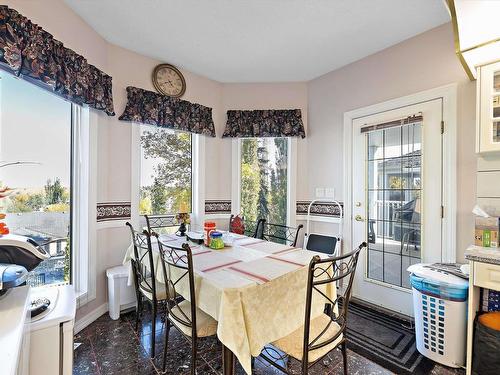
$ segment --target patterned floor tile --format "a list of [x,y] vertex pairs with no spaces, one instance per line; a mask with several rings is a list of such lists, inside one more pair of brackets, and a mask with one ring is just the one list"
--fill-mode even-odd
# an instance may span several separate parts
[[[138,332],[135,331],[135,312],[123,314],[118,321],[111,320],[107,314],[102,316],[75,336],[75,343],[81,343],[75,350],[73,375],[112,375],[116,374],[125,375],[139,374],[150,375],[162,374],[164,339],[163,325],[159,316],[158,321],[155,341],[156,345],[154,358],[150,358],[151,348],[151,314],[146,311]],[[175,328],[170,330],[165,374],[186,375],[190,373],[191,363],[191,345]],[[215,337],[199,339],[199,353],[196,365],[197,374],[216,375],[222,374],[222,346]],[[349,375],[392,375],[393,373],[353,351],[348,350]],[[342,357],[340,351],[336,350],[323,360],[310,369],[309,375],[338,375],[343,374]],[[254,359],[253,374],[258,375],[283,375],[283,373],[260,358]],[[450,369],[436,364],[430,375],[463,375],[463,370]],[[289,371],[293,374],[300,374],[300,363],[291,358],[288,362]],[[246,375],[241,366],[236,360],[236,375]]]
[[74,361],[73,374],[78,375],[93,375],[99,373],[98,368],[96,356],[89,339],[81,336],[76,336],[74,342],[78,345],[74,351]]

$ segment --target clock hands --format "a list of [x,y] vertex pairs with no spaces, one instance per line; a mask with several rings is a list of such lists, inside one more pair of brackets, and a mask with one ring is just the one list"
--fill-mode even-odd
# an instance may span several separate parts
[[185,82],[183,78],[181,73],[176,69],[170,65],[166,64],[159,64],[155,69],[153,73],[153,82],[155,86],[159,92],[169,96],[176,97],[181,96],[185,89]]

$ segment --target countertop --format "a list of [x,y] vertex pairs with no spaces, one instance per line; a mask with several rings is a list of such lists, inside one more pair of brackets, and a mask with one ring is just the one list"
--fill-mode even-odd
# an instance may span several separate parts
[[468,260],[473,261],[500,265],[500,248],[482,247],[473,245],[468,248],[465,252],[465,258]]
[[[69,321],[75,320],[76,308],[76,298],[73,285],[62,285],[60,286],[45,286],[37,288],[33,288],[31,291],[31,297],[44,296],[48,297],[51,296],[51,304],[53,305],[53,309],[45,316],[39,320],[33,319],[31,322],[30,327],[31,331],[35,331],[43,329]],[[50,291],[56,292],[49,294]]]

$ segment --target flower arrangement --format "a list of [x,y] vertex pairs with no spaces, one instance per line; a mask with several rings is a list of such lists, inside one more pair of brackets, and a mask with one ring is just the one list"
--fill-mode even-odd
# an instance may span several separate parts
[[185,213],[185,212],[183,213],[177,213],[176,218],[177,222],[180,224],[190,224],[190,217],[189,213]]
[[189,213],[183,212],[181,212],[176,215],[177,222],[180,224],[178,231],[177,232],[179,236],[184,236],[187,230],[186,224],[190,224],[190,217]]

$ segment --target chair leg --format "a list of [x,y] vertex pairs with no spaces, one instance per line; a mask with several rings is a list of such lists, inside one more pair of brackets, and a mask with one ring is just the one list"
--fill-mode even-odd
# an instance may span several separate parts
[[345,340],[341,345],[341,349],[343,358],[343,361],[344,375],[347,375],[348,373],[347,355],[347,351],[346,342]]
[[137,332],[140,319],[140,315],[142,311],[142,302],[139,296],[137,296],[136,309],[135,327],[135,331]]
[[192,339],[192,356],[191,371],[191,375],[195,375],[196,373],[196,369],[197,351],[197,339],[198,338],[194,337]]
[[162,371],[165,372],[166,366],[166,362],[168,343],[170,326],[170,322],[167,317],[166,321],[165,334],[164,352],[163,355],[163,360]]
[[151,358],[154,358],[155,354],[155,341],[156,325],[157,305],[157,303],[153,301],[152,304],[152,324],[151,343]]

